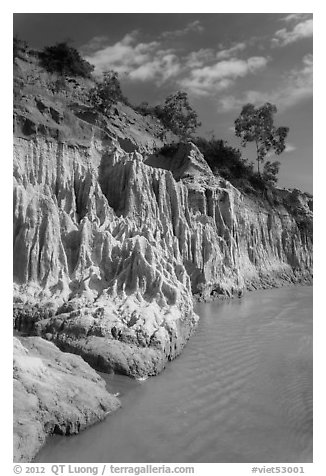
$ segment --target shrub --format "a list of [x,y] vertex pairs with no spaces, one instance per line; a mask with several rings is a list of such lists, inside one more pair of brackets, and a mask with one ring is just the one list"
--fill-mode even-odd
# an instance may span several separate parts
[[174,155],[177,151],[179,147],[180,143],[171,143],[163,146],[159,151],[160,155],[162,155],[165,157],[169,157]]
[[89,91],[89,100],[93,107],[104,114],[108,114],[112,106],[119,101],[127,103],[126,99],[123,95],[118,77],[118,73],[112,70],[103,73],[103,77],[102,81],[98,82],[94,88]]
[[39,55],[42,66],[49,72],[56,72],[62,75],[77,77],[89,78],[95,67],[82,58],[79,52],[74,48],[69,46],[65,41],[52,46],[45,47]]
[[245,192],[250,192],[265,193],[267,188],[275,186],[277,180],[277,176],[279,168],[279,162],[266,162],[263,174],[254,171],[254,164],[246,159],[242,158],[240,150],[228,145],[227,141],[213,139],[208,140],[203,138],[197,138],[194,142],[202,153],[204,157],[214,174],[218,174],[235,185]]
[[27,52],[28,48],[28,44],[26,41],[22,40],[17,36],[14,36],[13,41],[13,59],[18,58],[24,58]]
[[223,140],[213,138],[209,140],[202,138],[196,138],[195,143],[204,156],[205,159],[213,172],[217,172],[221,174],[221,170],[227,171],[228,175],[242,176],[246,173],[247,168],[251,170],[252,166],[245,163],[247,162],[241,158],[241,152],[237,149],[229,146],[227,142]]
[[150,106],[148,102],[144,101],[142,103],[137,106],[133,106],[133,109],[137,112],[144,116],[153,115],[151,116],[156,116],[155,112],[154,107]]
[[66,90],[67,88],[67,83],[64,77],[62,76],[60,76],[55,80],[54,85],[54,91],[57,93],[59,93]]
[[248,181],[252,186],[255,191],[265,192],[267,187],[267,184],[261,174],[257,171],[253,171],[252,175],[250,176]]

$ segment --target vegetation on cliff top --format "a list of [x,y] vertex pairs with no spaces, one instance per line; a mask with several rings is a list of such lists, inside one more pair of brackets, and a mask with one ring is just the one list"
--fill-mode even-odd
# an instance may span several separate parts
[[62,75],[67,75],[77,77],[89,78],[94,70],[94,66],[82,58],[78,50],[70,46],[65,41],[54,45],[45,47],[39,54],[41,64],[48,72],[56,72]]
[[275,185],[277,181],[278,167],[279,162],[273,162],[267,161],[264,166],[262,173],[254,170],[254,163],[243,157],[240,150],[231,146],[225,141],[214,137],[210,139],[199,137],[194,140],[194,142],[202,153],[204,157],[214,174],[221,176],[232,183],[236,186],[244,191],[250,191],[254,189],[258,191],[263,191],[267,187],[271,187]]
[[122,92],[120,82],[118,78],[118,73],[112,70],[103,72],[103,78],[101,81],[97,81],[95,86],[89,90],[88,98],[90,102],[94,109],[99,111],[105,115],[109,113],[111,109],[111,107],[119,101],[126,103],[128,102],[124,96]]
[[[285,142],[289,129],[285,127],[274,127],[274,116],[277,111],[276,106],[266,103],[258,109],[252,104],[246,104],[235,122],[235,135],[240,138],[242,147],[253,141],[256,145],[258,171],[254,171],[254,163],[243,157],[240,150],[230,145],[224,140],[213,137],[209,139],[194,136],[197,128],[201,125],[196,112],[191,105],[186,91],[179,91],[169,95],[162,104],[151,106],[145,101],[138,106],[131,106],[127,98],[123,95],[118,73],[112,70],[105,71],[100,79],[92,77],[94,67],[84,59],[76,49],[63,42],[50,46],[45,47],[41,52],[32,51],[24,40],[14,37],[13,57],[24,59],[30,54],[38,58],[41,66],[50,73],[58,74],[55,84],[57,90],[65,90],[68,77],[92,79],[94,84],[85,89],[84,98],[89,107],[105,116],[109,116],[113,106],[119,102],[129,105],[137,112],[144,116],[151,116],[159,120],[166,129],[171,131],[182,141],[192,140],[197,146],[215,175],[219,175],[226,179],[245,192],[265,192],[276,185],[280,165],[278,161],[266,161],[262,170],[260,166],[273,150],[278,156],[285,148]],[[170,150],[168,145],[160,152],[166,155]]]
[[177,91],[177,92],[168,96],[165,100],[164,104],[162,105],[155,106],[154,110],[154,114],[162,121],[163,125],[169,129],[175,134],[180,137],[181,140],[185,140],[193,135],[196,130],[201,124],[198,119],[198,116],[195,110],[190,105],[187,93],[183,91]]

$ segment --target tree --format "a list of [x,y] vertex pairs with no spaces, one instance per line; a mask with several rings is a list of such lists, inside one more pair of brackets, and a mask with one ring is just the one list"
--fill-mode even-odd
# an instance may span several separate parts
[[98,110],[104,114],[107,114],[110,110],[113,104],[115,104],[119,101],[126,102],[121,90],[120,81],[119,83],[118,73],[112,70],[103,72],[103,81],[98,82],[94,88],[89,91],[89,99],[93,107]]
[[164,126],[168,128],[182,139],[185,139],[191,136],[197,128],[201,125],[198,120],[198,116],[189,103],[188,97],[186,92],[178,91],[177,92],[168,96],[163,105],[156,106],[154,109],[155,114],[162,122]]
[[75,77],[80,77],[89,78],[95,67],[81,57],[80,53],[75,48],[71,47],[65,41],[52,46],[45,47],[39,55],[42,65],[48,72],[56,72],[62,75],[69,75]]
[[285,147],[285,140],[289,131],[289,127],[280,127],[276,128],[274,125],[274,114],[276,114],[277,110],[276,106],[267,102],[259,108],[255,108],[253,104],[247,104],[243,107],[239,117],[235,120],[235,130],[236,136],[241,138],[242,147],[245,147],[248,142],[254,142],[256,146],[258,171],[260,176],[260,165],[264,160],[268,152],[272,149],[278,155],[284,151]]

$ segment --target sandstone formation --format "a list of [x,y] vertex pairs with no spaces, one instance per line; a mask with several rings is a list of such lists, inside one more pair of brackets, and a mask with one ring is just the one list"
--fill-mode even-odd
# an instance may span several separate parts
[[118,408],[120,404],[118,399],[107,392],[104,380],[79,356],[61,352],[54,344],[39,337],[29,337],[21,338],[14,337],[14,462],[31,461],[45,441],[47,436],[54,433],[66,435],[74,434],[94,423],[101,420],[109,413]]
[[[172,148],[168,157],[157,153],[164,135],[156,123],[144,127],[144,118],[118,104],[111,119],[96,116],[82,100],[81,85],[63,94],[50,89],[51,80],[39,72],[37,78],[24,85],[23,92],[15,108],[14,181],[14,270],[15,292],[14,320],[16,329],[52,340],[63,350],[79,354],[95,368],[109,372],[113,370],[136,377],[154,375],[179,353],[197,324],[198,317],[193,310],[193,295],[203,299],[219,296],[241,295],[244,290],[298,282],[310,282],[312,273],[312,199],[299,191],[278,190],[264,200],[255,200],[242,193],[224,179],[214,176],[198,149],[191,142]],[[26,77],[27,66],[21,62],[20,75]]]

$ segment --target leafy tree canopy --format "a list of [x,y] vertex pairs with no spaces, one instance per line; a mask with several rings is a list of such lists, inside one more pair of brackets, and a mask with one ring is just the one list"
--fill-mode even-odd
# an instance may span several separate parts
[[197,114],[189,103],[187,93],[182,91],[177,91],[177,92],[168,96],[163,105],[156,106],[154,110],[157,117],[161,120],[163,124],[182,139],[189,138],[200,125]]
[[264,165],[262,177],[265,183],[266,183],[273,186],[277,183],[280,164],[280,162],[279,161],[275,161],[273,162],[267,161]]
[[280,127],[276,128],[274,125],[274,115],[276,114],[277,110],[276,106],[268,102],[259,108],[255,108],[253,104],[247,104],[243,107],[239,117],[235,120],[235,135],[241,138],[242,146],[246,146],[248,142],[254,142],[256,146],[258,170],[260,174],[260,163],[263,162],[268,152],[272,149],[278,155],[284,151],[285,147],[285,140],[289,131],[289,127]]
[[123,96],[119,80],[118,73],[112,70],[103,72],[103,79],[96,84],[96,86],[89,91],[89,99],[93,107],[98,110],[104,114],[108,114],[112,105],[117,103],[118,101],[127,102],[126,98]]

